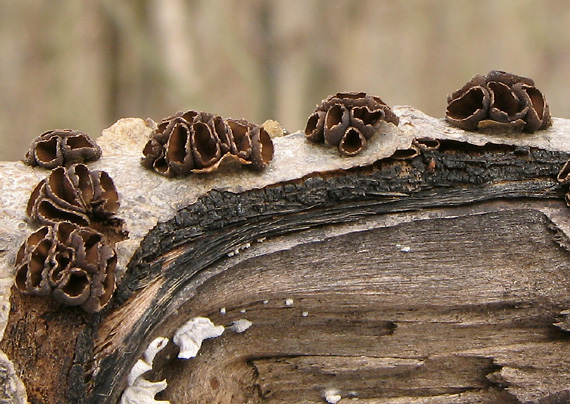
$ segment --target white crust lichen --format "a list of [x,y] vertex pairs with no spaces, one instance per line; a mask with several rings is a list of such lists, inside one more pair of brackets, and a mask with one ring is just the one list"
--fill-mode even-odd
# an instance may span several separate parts
[[166,380],[155,382],[144,379],[143,374],[151,370],[155,356],[159,352],[166,346],[169,340],[167,338],[159,337],[151,342],[146,350],[143,354],[142,358],[137,361],[130,372],[127,379],[128,385],[122,395],[120,403],[123,404],[170,404],[170,401],[158,401],[154,398],[157,393],[166,389],[167,385]]
[[173,337],[173,342],[181,348],[177,358],[186,359],[192,358],[197,355],[202,344],[202,341],[206,339],[218,337],[224,332],[224,327],[220,325],[217,326],[212,323],[210,319],[203,317],[195,317],[184,324],[176,331]]

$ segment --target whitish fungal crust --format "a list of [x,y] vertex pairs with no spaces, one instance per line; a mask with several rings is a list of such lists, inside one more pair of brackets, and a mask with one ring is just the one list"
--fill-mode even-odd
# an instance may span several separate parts
[[210,319],[203,317],[196,317],[187,322],[176,331],[173,338],[173,342],[181,348],[177,358],[188,359],[195,357],[201,348],[202,342],[204,339],[219,337],[224,331],[224,327],[220,325],[217,326],[212,323]]
[[235,255],[239,255],[241,250],[243,250],[247,249],[251,247],[251,245],[250,243],[246,243],[244,244],[239,246],[234,250],[228,253],[227,255],[228,257],[232,257]]
[[252,324],[252,322],[246,319],[238,319],[240,320],[233,321],[230,327],[227,327],[231,330],[237,333],[241,333],[247,330]]
[[131,370],[127,378],[128,386],[123,393],[120,404],[170,404],[170,401],[158,401],[154,399],[156,394],[166,389],[167,385],[166,379],[155,383],[143,378],[143,374],[152,369],[152,365],[156,354],[162,350],[168,344],[168,338],[158,337],[150,343],[142,358],[138,360]]
[[340,401],[342,397],[337,389],[326,389],[324,393],[324,397],[327,403],[334,404],[335,404]]

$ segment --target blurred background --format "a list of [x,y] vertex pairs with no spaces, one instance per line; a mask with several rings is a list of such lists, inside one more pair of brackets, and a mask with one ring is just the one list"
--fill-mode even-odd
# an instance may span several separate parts
[[95,137],[119,118],[133,116],[158,120],[179,110],[198,109],[261,123],[267,119],[276,119],[290,132],[303,129],[308,116],[323,98],[338,91],[364,91],[381,97],[389,105],[412,105],[435,117],[445,116],[446,95],[464,84],[476,73],[485,74],[493,68],[531,77],[547,98],[554,116],[570,118],[570,2],[555,0],[405,0],[0,0],[0,160],[22,159],[32,139],[48,129],[75,128]]

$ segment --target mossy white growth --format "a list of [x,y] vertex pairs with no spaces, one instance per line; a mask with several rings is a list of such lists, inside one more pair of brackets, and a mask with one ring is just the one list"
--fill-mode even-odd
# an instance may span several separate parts
[[246,319],[238,319],[240,320],[233,321],[230,327],[227,327],[231,330],[237,333],[241,333],[248,329],[252,324],[252,322]]
[[167,338],[159,337],[151,342],[146,350],[143,354],[142,358],[138,360],[131,370],[127,378],[128,386],[123,393],[121,400],[121,404],[170,404],[170,401],[158,401],[154,399],[155,395],[167,388],[167,382],[164,380],[157,382],[152,382],[143,378],[143,374],[151,370],[154,359],[157,353],[161,351],[167,344],[169,340]]
[[219,337],[224,331],[224,327],[220,325],[214,325],[210,319],[203,317],[195,317],[184,324],[176,331],[173,338],[173,342],[181,348],[177,358],[188,359],[195,357],[198,353],[204,339]]

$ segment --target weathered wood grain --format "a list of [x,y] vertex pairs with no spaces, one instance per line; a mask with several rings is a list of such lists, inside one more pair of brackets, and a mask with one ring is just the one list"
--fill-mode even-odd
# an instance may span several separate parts
[[[187,396],[190,402],[216,402],[228,394],[248,398],[252,402],[322,402],[325,388],[337,388],[343,396],[378,402],[390,398],[438,397],[439,402],[482,402],[526,402],[546,395],[565,383],[570,367],[567,336],[553,326],[562,308],[569,304],[568,283],[570,275],[569,253],[556,242],[551,221],[540,211],[511,206],[512,210],[464,212],[458,217],[408,217],[406,222],[385,227],[369,223],[370,229],[346,230],[345,234],[324,236],[322,230],[302,235],[289,235],[276,242],[275,252],[254,253],[207,280],[179,311],[190,316],[204,313],[216,323],[226,324],[245,317],[254,324],[242,334],[228,334],[205,344],[204,353],[182,371],[176,359],[156,376],[171,379],[174,386],[166,395],[175,403],[177,397]],[[461,401],[454,401],[458,393],[470,393]],[[446,250],[434,255],[434,246],[443,246]],[[526,243],[519,235],[520,228],[525,228]],[[249,381],[235,383],[236,374]],[[293,305],[287,306],[284,299],[293,299]],[[219,314],[220,307],[226,307],[226,314]]]
[[[172,402],[237,403],[324,402],[327,390],[347,402],[478,403],[553,403],[565,400],[570,372],[570,339],[567,328],[570,293],[569,212],[562,199],[566,190],[555,177],[570,154],[551,133],[528,139],[497,138],[491,144],[488,137],[448,129],[439,121],[410,110],[401,116],[401,139],[390,138],[392,152],[378,147],[379,157],[365,156],[351,167],[347,158],[321,171],[308,167],[269,183],[260,175],[256,186],[230,182],[246,175],[225,178],[226,189],[208,189],[209,179],[158,181],[155,189],[174,191],[158,203],[160,213],[142,211],[156,196],[136,194],[137,178],[116,181],[125,201],[124,219],[132,239],[117,244],[126,267],[111,307],[101,314],[90,317],[41,299],[12,294],[12,309],[1,348],[10,356],[27,388],[30,402],[116,403],[125,389],[127,375],[150,341],[159,336],[171,338],[175,330],[192,317],[205,316],[228,328],[221,337],[205,341],[196,359],[177,360],[178,348],[171,343],[157,357],[149,380],[168,380],[169,387],[156,398]],[[423,148],[417,157],[404,160],[389,157],[398,148],[411,144],[413,137],[441,133],[440,148]],[[253,322],[242,334],[229,330],[231,322],[242,319]],[[193,183],[200,187],[196,194],[174,195],[176,189],[190,190]],[[277,159],[272,177],[287,169],[284,160]],[[293,135],[282,142],[302,140]],[[119,154],[116,161],[131,161]],[[114,167],[112,157],[104,163]]]
[[[104,347],[99,355],[104,358],[100,364],[99,380],[117,380],[117,366],[129,365],[121,351],[136,351],[137,341],[145,339],[145,333],[157,318],[163,318],[173,307],[176,297],[201,271],[211,266],[244,243],[253,243],[260,238],[268,238],[332,224],[354,222],[373,215],[465,204],[500,198],[561,198],[553,178],[566,155],[530,149],[500,146],[477,147],[445,142],[440,150],[427,152],[411,161],[396,161],[389,159],[361,169],[311,176],[302,180],[245,192],[238,195],[226,192],[212,192],[192,205],[179,211],[175,218],[156,227],[143,242],[141,250],[135,255],[117,296],[117,303],[126,302],[124,312],[131,313],[130,302],[136,303],[133,292],[160,279],[154,302],[140,318],[123,316],[120,308],[103,322],[103,328],[119,315],[121,332],[128,323],[127,333],[119,339],[104,337],[112,333],[110,327],[95,344]],[[451,251],[435,224],[430,230],[434,237],[424,241],[428,247],[424,260],[442,248],[455,260],[473,260],[463,251]],[[288,273],[292,266],[307,264],[317,275],[321,269],[315,267],[314,258],[295,252],[298,256],[272,263],[278,271]],[[424,284],[431,292],[423,296],[425,304],[432,304],[431,294],[446,293],[447,287],[431,278]],[[447,286],[462,290],[465,296],[484,294],[479,280],[469,286],[462,282]],[[357,272],[356,278],[363,280],[358,289],[375,296],[374,284],[368,284],[370,274]],[[410,294],[414,289],[409,286],[393,298],[403,306],[410,305]],[[316,280],[297,279],[298,283],[307,281],[316,295],[325,294],[325,284]],[[376,248],[370,249],[365,262],[384,256],[380,236]],[[330,306],[343,294],[342,290],[321,300],[323,305]],[[298,329],[289,333],[310,341],[318,341],[318,332],[304,336]],[[275,274],[274,278],[268,279],[259,284],[280,285],[280,280],[288,274]],[[517,236],[501,248],[517,243],[519,230],[512,224],[508,230]],[[411,280],[414,273],[425,276],[416,264],[410,264],[411,272],[405,275]],[[413,232],[400,236],[401,245],[406,246],[406,240],[413,243]],[[483,258],[489,246],[476,245],[483,263],[490,264]],[[345,252],[337,252],[337,262],[356,250],[349,246]],[[434,158],[438,170],[432,174],[424,168]],[[327,320],[320,330],[334,330],[337,325]],[[306,346],[286,355],[310,354]],[[342,339],[318,345],[342,347]],[[181,317],[170,326],[164,325],[166,333],[185,319]],[[241,287],[235,298],[243,302],[246,291]],[[288,331],[271,326],[276,335],[283,335]],[[360,334],[366,327],[358,323],[352,327]],[[285,318],[269,312],[268,316],[284,322]],[[353,302],[352,311],[367,310]],[[286,299],[287,288],[283,288],[279,300]],[[358,346],[360,342],[351,335],[344,341],[353,341]],[[96,382],[97,386],[108,389],[108,383]],[[474,243],[464,236],[462,243]],[[527,217],[517,225],[526,226]],[[338,307],[334,306],[336,315],[341,315]],[[498,218],[496,227],[500,227],[502,218]],[[450,333],[444,327],[442,335]],[[477,215],[472,222],[482,219]],[[476,240],[481,233],[472,235]],[[335,278],[336,273],[326,275]],[[121,342],[120,350],[115,344]]]

